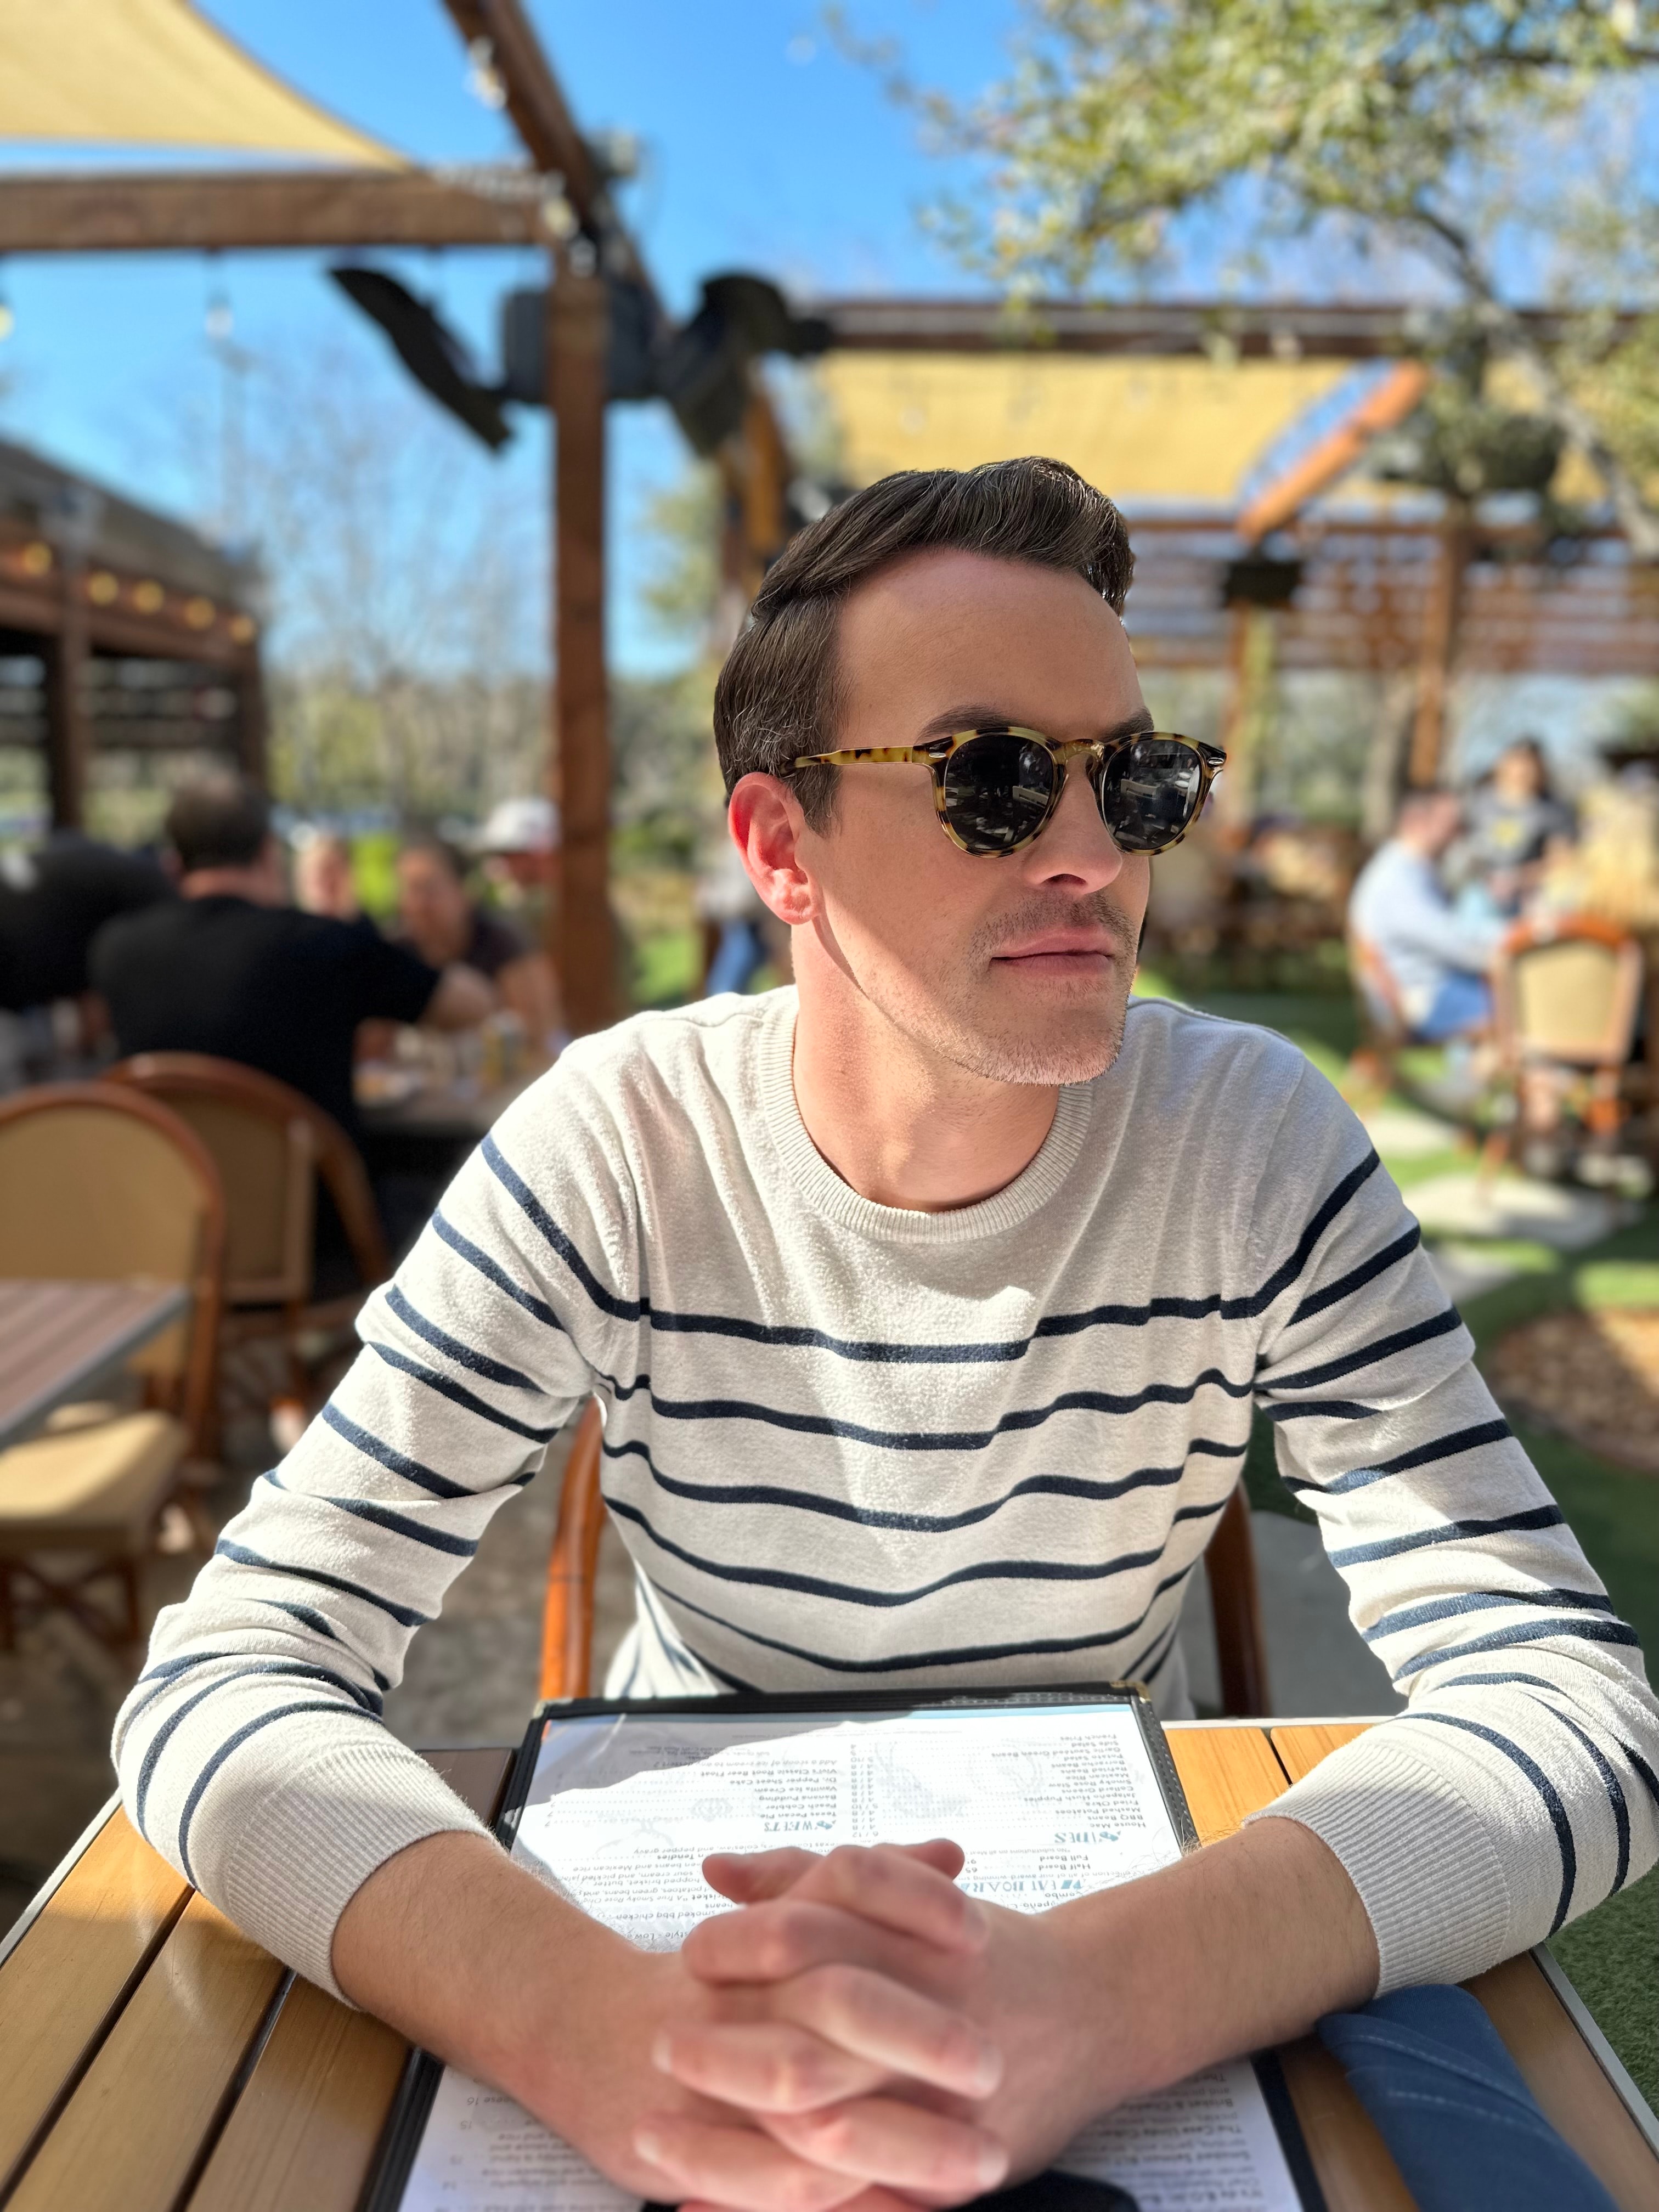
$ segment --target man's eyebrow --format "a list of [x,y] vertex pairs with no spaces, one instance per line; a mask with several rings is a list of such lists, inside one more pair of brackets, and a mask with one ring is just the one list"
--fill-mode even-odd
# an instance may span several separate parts
[[[1009,726],[1030,726],[1020,715],[1009,714],[1004,708],[981,703],[970,703],[949,708],[930,719],[918,732],[915,742],[921,744],[969,729]],[[1156,725],[1150,711],[1144,705],[1114,725],[1097,732],[1100,738],[1113,739],[1154,729]]]

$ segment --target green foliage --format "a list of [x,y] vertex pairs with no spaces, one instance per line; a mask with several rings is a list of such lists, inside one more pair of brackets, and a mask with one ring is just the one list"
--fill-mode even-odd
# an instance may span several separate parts
[[1520,116],[1534,129],[1576,112],[1599,86],[1659,61],[1659,9],[1648,0],[1025,0],[1013,74],[967,109],[931,94],[921,104],[947,140],[985,155],[991,171],[993,211],[954,210],[953,234],[999,279],[1028,288],[1034,278],[1073,288],[1109,266],[1146,269],[1164,258],[1176,219],[1217,205],[1241,179],[1261,188],[1265,221],[1287,230],[1334,215],[1417,246],[1462,274],[1469,241],[1462,211],[1482,173],[1502,167]]

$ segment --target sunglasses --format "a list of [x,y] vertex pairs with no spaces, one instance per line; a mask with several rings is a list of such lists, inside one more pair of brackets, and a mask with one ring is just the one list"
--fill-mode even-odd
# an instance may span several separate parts
[[1014,854],[1033,842],[1049,823],[1060,800],[1070,760],[1083,757],[1103,822],[1122,852],[1140,854],[1159,854],[1179,842],[1197,817],[1226,755],[1218,748],[1170,732],[1137,732],[1118,738],[1060,743],[1021,726],[998,725],[963,730],[918,747],[865,748],[799,757],[793,766],[902,763],[927,765],[933,778],[936,811],[945,833],[962,851],[978,857]]

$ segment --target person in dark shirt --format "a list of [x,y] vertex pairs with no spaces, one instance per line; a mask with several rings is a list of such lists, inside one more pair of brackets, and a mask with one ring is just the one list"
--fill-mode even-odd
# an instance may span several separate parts
[[398,862],[399,943],[435,966],[459,960],[489,979],[501,1006],[520,1017],[533,1051],[546,1052],[558,1024],[558,994],[552,969],[545,955],[530,947],[512,924],[475,902],[468,894],[465,864],[455,848],[439,838],[420,838],[404,844]]
[[289,902],[281,847],[272,834],[264,794],[243,779],[225,775],[180,788],[167,817],[167,835],[177,858],[181,899],[106,924],[91,948],[91,981],[107,1007],[119,1052],[194,1051],[234,1060],[277,1078],[308,1096],[355,1135],[352,1075],[354,1041],[359,1023],[377,1018],[445,1029],[474,1026],[489,1011],[494,994],[481,975],[459,963],[438,969],[363,926],[302,913]]
[[54,834],[37,852],[7,854],[0,862],[0,1008],[15,1012],[78,998],[88,989],[90,944],[106,922],[174,899],[174,885],[157,861],[67,831]]

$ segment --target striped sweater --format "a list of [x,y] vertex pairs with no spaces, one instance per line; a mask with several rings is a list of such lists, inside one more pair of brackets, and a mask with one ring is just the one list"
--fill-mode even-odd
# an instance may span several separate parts
[[333,1927],[356,1889],[388,1856],[427,1834],[476,1824],[379,1717],[410,1642],[581,1398],[605,1407],[604,1490],[637,1568],[638,1618],[609,1685],[614,1692],[953,1688],[1139,1678],[1167,1714],[1188,1709],[1176,1628],[1183,1587],[1239,1477],[1255,1409],[1274,1423],[1279,1464],[1349,1587],[1351,1619],[1409,1699],[1405,1711],[1329,1758],[1281,1800],[1346,1865],[1376,1930],[1384,1988],[1474,1972],[1534,1942],[1647,1869],[1659,1850],[1659,1716],[1635,1644],[1470,1362],[1471,1340],[1419,1249],[1419,1231],[1358,1124],[1325,1080],[1282,1038],[1154,1001],[1132,1002],[1121,1055],[1102,1078],[1062,1090],[1049,1136],[1021,1176],[984,1202],[931,1216],[872,1204],[842,1183],[811,1144],[792,1094],[793,992],[645,1016],[573,1047],[465,1164],[409,1259],[362,1316],[363,1351],[331,1402],[229,1526],[185,1602],[164,1613],[115,1736],[126,1808],[154,1846],[259,1941],[328,1989]]

